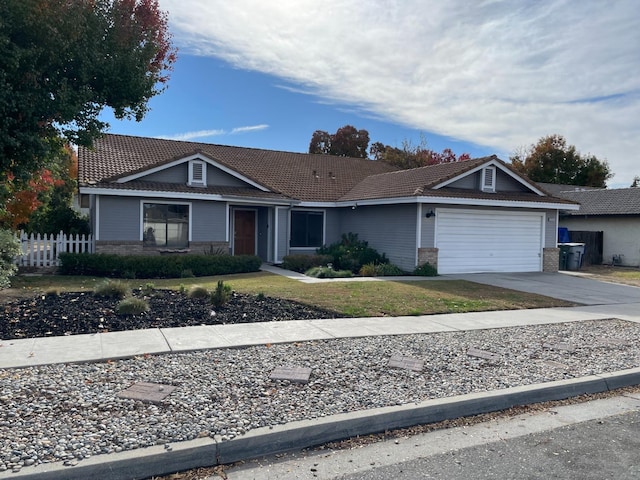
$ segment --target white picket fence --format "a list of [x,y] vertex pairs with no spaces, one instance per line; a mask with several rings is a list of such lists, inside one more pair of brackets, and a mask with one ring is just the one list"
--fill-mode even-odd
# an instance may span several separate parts
[[17,266],[44,267],[59,266],[59,257],[60,253],[68,252],[77,253],[95,253],[95,243],[92,235],[67,235],[61,231],[58,235],[50,234],[34,234],[28,235],[21,230],[19,237],[22,253],[16,260]]

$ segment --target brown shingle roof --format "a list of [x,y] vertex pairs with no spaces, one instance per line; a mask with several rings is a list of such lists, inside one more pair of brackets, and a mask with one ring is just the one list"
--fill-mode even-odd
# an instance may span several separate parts
[[101,182],[108,179],[117,179],[183,158],[198,152],[219,163],[236,171],[270,190],[299,200],[320,201],[335,201],[368,176],[397,170],[392,166],[383,162],[360,159],[265,150],[200,143],[107,134],[95,142],[93,149],[79,148],[79,182]]

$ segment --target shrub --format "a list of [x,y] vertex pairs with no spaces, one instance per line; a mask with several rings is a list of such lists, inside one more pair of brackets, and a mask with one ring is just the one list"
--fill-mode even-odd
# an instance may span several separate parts
[[0,229],[0,288],[6,288],[10,286],[10,279],[17,271],[17,267],[14,262],[15,259],[21,252],[20,242],[10,230]]
[[345,278],[352,277],[353,273],[349,270],[335,270],[329,266],[325,267],[313,267],[304,274],[311,277],[320,278]]
[[192,270],[190,269],[184,269],[180,274],[180,278],[191,278],[195,277]]
[[194,286],[189,290],[188,294],[189,298],[208,298],[210,294],[208,290],[205,287],[201,286]]
[[112,298],[124,298],[130,291],[129,287],[123,282],[115,280],[106,280],[96,286],[94,290],[94,295],[103,297]]
[[151,282],[146,282],[143,287],[142,285],[140,288],[140,292],[141,291],[143,295],[148,296],[152,295],[156,288],[155,289],[155,284]]
[[397,266],[390,263],[384,263],[382,264],[376,265],[376,274],[380,276],[401,276],[407,274],[401,268]]
[[341,240],[330,245],[321,247],[316,251],[320,255],[330,255],[332,259],[331,262],[336,269],[341,270],[348,269],[355,273],[359,272],[363,265],[372,263],[377,264],[388,263],[388,260],[384,254],[380,254],[374,249],[368,246],[368,242],[357,239],[359,234],[351,233],[343,234]]
[[149,309],[149,305],[145,299],[133,297],[128,297],[119,302],[115,310],[118,315],[138,315],[148,311]]
[[414,272],[414,275],[423,276],[436,276],[438,275],[437,270],[436,268],[428,263],[425,263],[415,268]]
[[219,280],[216,288],[211,294],[210,299],[214,306],[219,307],[227,303],[231,295],[232,291],[231,286],[226,284],[221,280]]
[[285,256],[283,259],[282,267],[288,270],[295,271],[301,273],[305,272],[313,267],[324,266],[333,261],[333,258],[329,255],[320,255],[294,254]]
[[126,277],[143,278],[182,278],[189,270],[195,277],[254,272],[259,271],[262,261],[258,256],[202,255],[164,255],[152,256],[144,255],[126,256],[106,254],[64,253],[60,255],[61,265],[58,270],[61,275],[86,275],[122,278]]
[[363,276],[372,277],[377,275],[377,269],[375,264],[373,263],[369,263],[367,264],[362,266],[359,272],[359,275]]

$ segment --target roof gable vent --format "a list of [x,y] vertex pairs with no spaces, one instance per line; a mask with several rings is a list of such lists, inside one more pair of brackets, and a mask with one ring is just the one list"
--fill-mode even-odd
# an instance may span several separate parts
[[198,160],[193,160],[189,162],[189,178],[188,185],[191,186],[206,187],[206,166],[205,162]]
[[495,166],[490,166],[482,169],[481,176],[481,190],[484,192],[495,192],[496,174],[496,170]]

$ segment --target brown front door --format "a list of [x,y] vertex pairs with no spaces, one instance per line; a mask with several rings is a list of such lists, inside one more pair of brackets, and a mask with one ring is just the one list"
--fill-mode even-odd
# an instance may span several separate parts
[[234,255],[255,255],[255,244],[256,212],[252,210],[234,210]]

